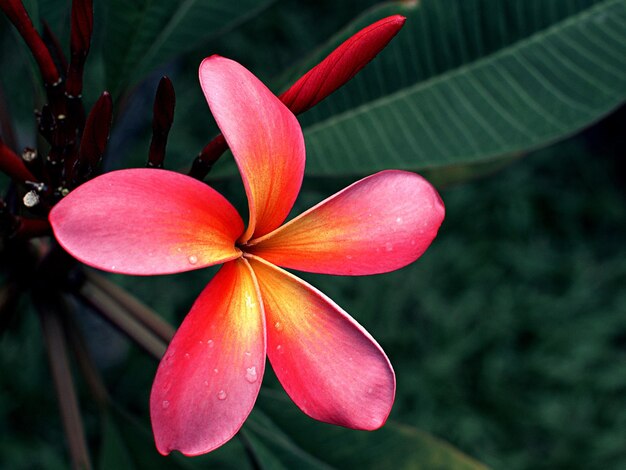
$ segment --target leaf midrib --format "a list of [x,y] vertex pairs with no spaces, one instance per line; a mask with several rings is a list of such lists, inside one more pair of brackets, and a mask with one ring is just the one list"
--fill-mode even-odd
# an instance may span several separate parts
[[525,38],[487,55],[469,64],[464,64],[409,87],[402,88],[396,91],[337,114],[305,127],[305,132],[311,133],[323,128],[334,125],[339,122],[347,120],[355,116],[366,113],[371,110],[380,107],[402,100],[411,95],[420,91],[426,90],[455,75],[466,74],[481,67],[486,63],[495,61],[502,57],[509,56],[535,42],[540,42],[544,37],[549,36],[580,22],[585,21],[583,17],[590,17],[603,10],[611,8],[614,4],[617,5],[624,0],[606,0],[606,1],[592,6],[575,14],[555,23],[547,28],[536,32]]

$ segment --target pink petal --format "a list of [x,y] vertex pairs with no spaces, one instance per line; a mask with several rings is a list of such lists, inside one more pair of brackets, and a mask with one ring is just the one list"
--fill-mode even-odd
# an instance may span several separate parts
[[394,15],[378,21],[359,31],[344,42],[322,61],[304,75],[285,92],[279,97],[294,114],[302,113],[321,101],[352,78],[384,48],[404,25],[406,18],[400,15]]
[[323,294],[293,275],[257,258],[251,258],[250,263],[257,277],[266,314],[268,346],[268,355],[273,368],[286,391],[295,403],[308,415],[317,420],[357,429],[373,430],[383,425],[391,409],[395,393],[395,376],[388,359],[378,344],[355,320]]
[[152,169],[131,169],[107,173],[80,186],[59,202],[52,210],[49,217],[57,240],[71,254],[82,262],[100,269],[128,274],[148,275],[181,272],[219,263],[239,257],[241,252],[235,247],[235,241],[243,232],[243,223],[239,215],[229,202],[213,189],[193,178],[169,171]]
[[208,452],[227,442],[240,428],[252,409],[259,391],[264,371],[266,346],[263,309],[254,275],[247,262],[240,259],[225,264],[198,298],[174,337],[159,365],[152,389],[150,400],[152,426],[158,451],[165,455],[176,449],[189,456]]
[[301,129],[295,117],[252,73],[236,62],[219,56],[213,56],[203,60],[199,70],[200,83],[214,117],[232,151],[241,173],[248,198],[250,213],[250,224],[240,240],[245,243],[251,236],[259,237],[278,227],[285,219],[294,203],[301,185],[305,161],[305,148]]
[[246,251],[281,266],[305,271],[347,275],[361,275],[381,273],[398,269],[416,260],[427,248],[435,237],[444,217],[444,206],[436,190],[424,179],[416,174],[402,171],[391,170],[381,172],[361,180],[317,205],[266,236],[256,240],[251,240]]

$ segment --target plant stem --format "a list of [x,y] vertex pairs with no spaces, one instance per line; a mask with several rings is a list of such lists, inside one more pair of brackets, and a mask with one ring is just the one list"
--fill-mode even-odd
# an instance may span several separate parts
[[73,468],[83,470],[92,468],[86,442],[82,420],[70,368],[66,345],[66,340],[59,315],[64,306],[59,294],[38,292],[34,296],[35,304],[39,314],[49,359],[53,379],[60,407],[61,416],[68,442]]
[[85,275],[87,280],[92,283],[111,297],[116,302],[137,320],[152,331],[156,335],[169,344],[176,330],[155,312],[146,306],[125,290],[109,280],[105,277],[91,270],[85,270]]
[[163,340],[157,337],[142,324],[134,318],[116,302],[103,290],[87,279],[82,285],[76,294],[80,301],[88,305],[101,315],[140,346],[147,352],[158,360],[160,360],[164,353],[167,345]]
[[69,344],[77,360],[78,365],[94,399],[101,408],[105,408],[109,403],[109,396],[103,381],[96,366],[93,361],[85,342],[85,338],[73,318],[65,322],[66,329],[68,336]]

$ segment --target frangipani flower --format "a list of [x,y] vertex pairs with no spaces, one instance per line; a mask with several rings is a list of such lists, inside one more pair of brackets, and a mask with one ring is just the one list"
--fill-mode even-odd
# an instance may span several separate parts
[[157,448],[164,455],[175,449],[189,456],[209,452],[226,442],[239,430],[254,405],[264,372],[266,354],[288,395],[307,415],[322,421],[358,429],[373,430],[385,424],[395,395],[395,376],[387,356],[371,336],[331,299],[283,268],[330,274],[363,275],[392,271],[415,261],[432,242],[444,217],[444,206],[435,189],[420,176],[405,171],[384,171],[362,179],[281,226],[293,206],[303,179],[305,152],[302,131],[294,115],[250,71],[228,59],[213,55],[202,62],[199,73],[201,86],[213,114],[237,162],[246,191],[250,215],[247,229],[234,207],[225,198],[204,183],[171,171],[151,169],[122,170],[105,174],[75,189],[52,210],[50,218],[58,242],[80,261],[100,269],[129,274],[146,275],[174,273],[225,263],[195,302],[169,346],[159,366],[150,397],[151,417]]

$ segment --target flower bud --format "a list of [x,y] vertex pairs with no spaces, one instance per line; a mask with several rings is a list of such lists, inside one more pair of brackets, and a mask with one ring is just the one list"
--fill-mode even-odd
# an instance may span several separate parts
[[299,79],[285,92],[279,98],[295,115],[304,112],[328,96],[352,78],[383,49],[404,25],[406,18],[400,15],[394,15],[378,21],[359,31],[344,42],[322,61]]

